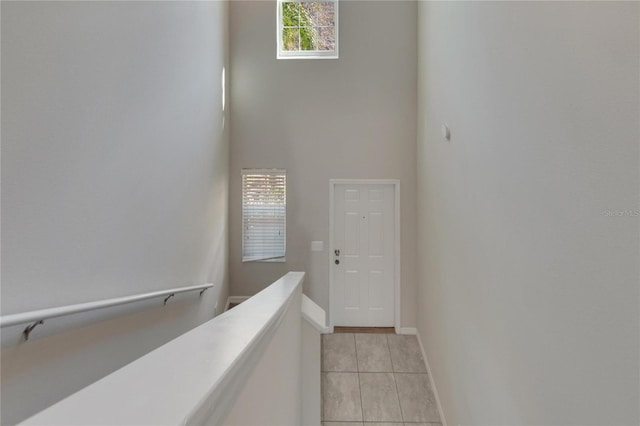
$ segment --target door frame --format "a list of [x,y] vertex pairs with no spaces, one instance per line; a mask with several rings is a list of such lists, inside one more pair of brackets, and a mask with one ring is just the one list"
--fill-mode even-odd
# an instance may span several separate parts
[[329,244],[329,329],[332,334],[334,331],[334,316],[335,305],[332,300],[335,285],[332,253],[334,249],[334,198],[336,185],[393,185],[394,189],[394,230],[395,234],[394,239],[394,249],[395,253],[394,260],[394,326],[396,333],[400,333],[401,325],[400,320],[401,316],[400,305],[400,298],[401,294],[400,285],[401,281],[400,260],[400,179],[330,179]]

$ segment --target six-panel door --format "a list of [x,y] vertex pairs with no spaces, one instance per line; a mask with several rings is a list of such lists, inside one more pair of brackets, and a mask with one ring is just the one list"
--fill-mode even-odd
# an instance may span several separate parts
[[335,303],[333,324],[337,326],[354,326],[385,327],[394,325],[394,314],[395,216],[395,203],[394,184],[336,184],[334,190],[334,245],[331,249],[333,276],[333,288],[332,303]]

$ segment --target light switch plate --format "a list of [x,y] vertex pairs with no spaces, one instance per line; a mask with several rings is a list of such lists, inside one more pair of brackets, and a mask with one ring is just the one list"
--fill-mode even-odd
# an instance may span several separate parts
[[311,244],[311,251],[320,252],[324,250],[323,247],[323,241],[312,241]]

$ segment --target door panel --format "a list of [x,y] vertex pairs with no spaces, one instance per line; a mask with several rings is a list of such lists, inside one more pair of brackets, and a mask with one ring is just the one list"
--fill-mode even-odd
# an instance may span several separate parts
[[359,227],[359,212],[345,212],[344,246],[344,248],[340,251],[344,250],[344,255],[349,256],[358,256],[360,248]]
[[383,271],[373,270],[369,272],[369,309],[383,309],[384,307],[383,303],[384,285],[384,275]]
[[384,256],[384,218],[383,213],[375,212],[369,213],[369,256]]
[[350,270],[344,272],[345,294],[345,301],[344,305],[345,309],[356,309],[356,310],[360,308],[360,303],[359,272],[354,270]]
[[391,184],[340,184],[334,186],[334,209],[332,213],[334,220],[332,259],[332,302],[333,324],[340,326],[394,326],[395,238],[395,186]]

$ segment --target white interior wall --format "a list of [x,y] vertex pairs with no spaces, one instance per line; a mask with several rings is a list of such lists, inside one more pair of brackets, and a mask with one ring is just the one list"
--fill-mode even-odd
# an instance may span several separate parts
[[[630,2],[421,2],[419,8],[419,48],[418,202],[419,252],[418,327],[449,424],[569,425],[638,424],[638,390],[639,128],[639,3]],[[453,136],[449,143],[440,136],[440,125],[448,123]]]
[[301,353],[302,359],[301,364],[302,398],[302,425],[321,425],[322,413],[321,355],[322,351],[321,342],[322,337],[320,332],[303,316],[301,336]]
[[[415,232],[416,44],[416,2],[341,0],[339,6],[340,39],[339,44],[340,58],[336,60],[276,60],[276,1],[233,1],[230,6],[231,124],[230,203],[230,284],[233,295],[253,295],[290,269],[306,271],[305,293],[328,312],[329,246],[329,178],[377,178],[401,180],[401,325],[415,327],[415,260],[416,238]],[[287,263],[241,263],[241,168],[283,168],[287,170]],[[324,252],[310,252],[310,243],[314,240],[324,241]]]
[[[303,341],[303,325],[305,321],[301,314],[301,288],[297,288],[277,328],[264,352],[254,365],[246,383],[234,401],[228,415],[222,424],[230,426],[265,425],[280,426],[292,426],[303,425],[303,406],[309,397],[306,393],[304,374],[302,369]],[[206,422],[207,425],[216,426],[216,423]]]
[[[420,4],[418,160],[420,255],[418,323],[449,424],[637,424],[638,324],[638,132],[638,4],[427,3]],[[196,304],[187,294],[166,308],[122,309],[123,316],[92,325],[110,314],[47,322],[27,344],[16,344],[14,329],[2,330],[2,424],[15,422],[113,370],[212,315],[214,303],[226,297],[226,137],[220,105],[219,75],[224,62],[226,17],[223,3],[2,3],[2,314],[211,280],[220,285]],[[235,294],[252,294],[292,268],[309,272],[305,291],[326,308],[328,304],[328,178],[401,178],[403,187],[403,326],[414,324],[414,213],[415,61],[415,6],[408,2],[341,2],[340,60],[275,61],[274,2],[235,2],[231,5],[234,115],[231,179],[231,268]],[[240,168],[266,166],[289,169],[289,247],[287,264],[240,264]],[[453,142],[444,143],[438,134],[442,121],[452,126]],[[325,253],[309,253],[310,240],[325,240]],[[283,99],[282,93],[305,87],[305,96]],[[53,333],[66,320],[70,331]]]
[[200,298],[196,292],[177,296],[163,308],[161,299],[106,311],[49,320],[35,330],[29,342],[20,342],[21,327],[2,329],[2,425],[15,423],[102,377],[213,316],[216,305],[222,310],[227,294],[228,139],[222,106],[221,76],[227,53],[227,3],[219,2],[2,2],[2,315],[207,282],[217,284]]

